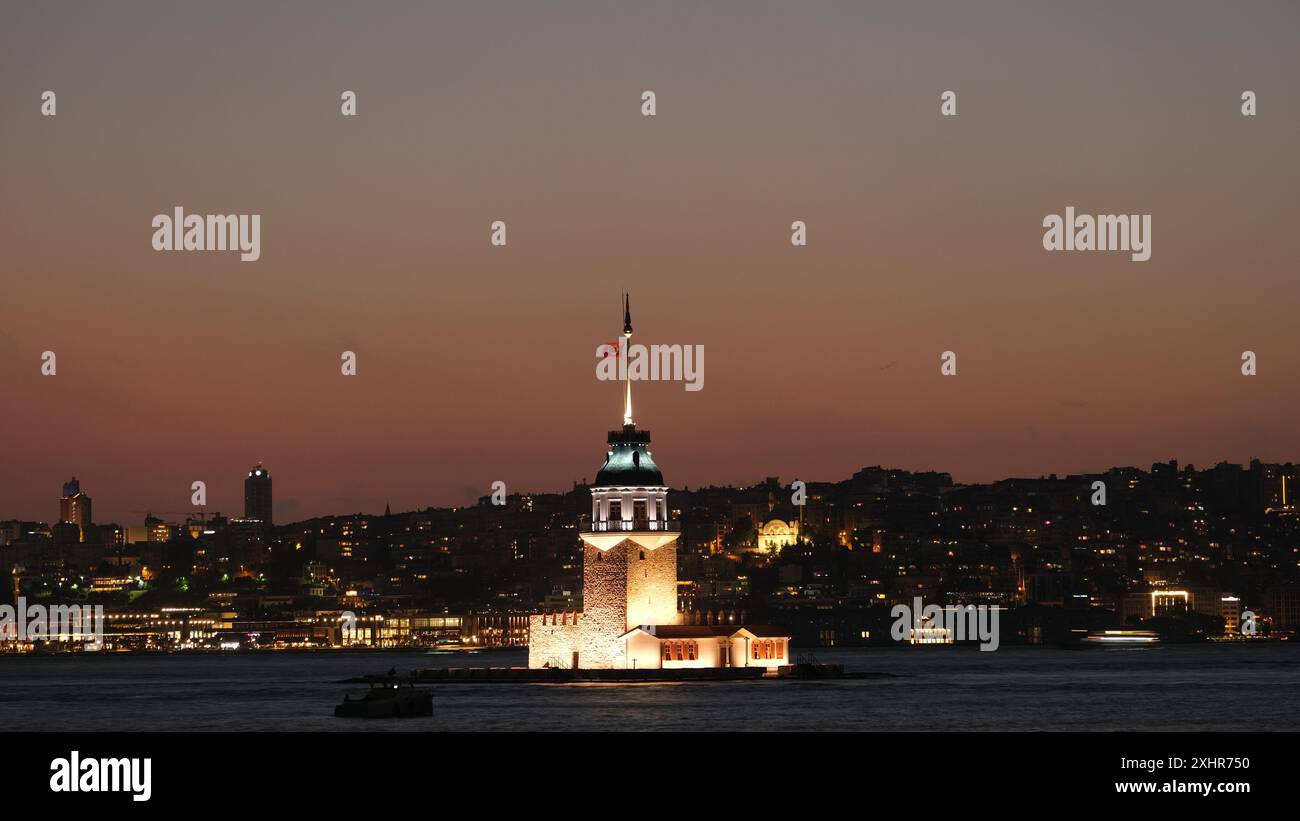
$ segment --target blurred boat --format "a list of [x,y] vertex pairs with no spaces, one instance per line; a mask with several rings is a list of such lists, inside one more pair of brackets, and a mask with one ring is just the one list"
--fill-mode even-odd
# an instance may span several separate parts
[[1093,647],[1098,646],[1139,646],[1156,644],[1160,642],[1160,638],[1158,634],[1152,631],[1140,630],[1107,630],[1090,632],[1079,641],[1081,645]]

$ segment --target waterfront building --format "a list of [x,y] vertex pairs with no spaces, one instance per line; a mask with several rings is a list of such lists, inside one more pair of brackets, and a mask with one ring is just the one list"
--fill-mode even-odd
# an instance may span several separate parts
[[1236,636],[1240,633],[1242,607],[1240,598],[1231,594],[1225,594],[1220,598],[1221,608],[1221,614],[1224,621],[1224,634]]

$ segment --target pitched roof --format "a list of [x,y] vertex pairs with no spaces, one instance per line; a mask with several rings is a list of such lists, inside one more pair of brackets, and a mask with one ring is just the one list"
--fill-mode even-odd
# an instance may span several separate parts
[[745,625],[739,627],[758,637],[771,638],[787,638],[791,635],[789,628],[767,625]]
[[725,637],[734,634],[737,628],[733,625],[717,624],[713,625],[654,625],[654,635],[659,638],[668,639],[691,638],[710,637],[708,636]]

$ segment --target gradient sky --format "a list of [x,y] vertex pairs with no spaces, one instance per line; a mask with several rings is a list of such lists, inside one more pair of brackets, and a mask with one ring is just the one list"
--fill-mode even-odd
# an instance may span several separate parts
[[[0,15],[0,518],[53,519],[61,482],[76,473],[95,502],[95,520],[137,524],[146,510],[187,510],[192,480],[208,482],[209,509],[240,514],[245,470],[261,460],[275,477],[276,519],[467,503],[503,479],[511,490],[561,490],[595,474],[621,410],[618,386],[595,381],[594,347],[618,334],[620,290],[631,291],[638,342],[705,345],[705,390],[652,382],[636,387],[637,421],[653,431],[655,457],[674,486],[749,482],[767,475],[832,481],[868,464],[950,471],[959,483],[1177,459],[1194,462],[1300,459],[1295,239],[1300,138],[1300,5],[1293,3],[617,3],[295,4],[9,4]],[[152,251],[150,219],[178,204],[195,213],[261,213],[262,259]],[[1070,205],[1086,213],[1152,213],[1153,258],[1043,252],[1041,219]],[[508,221],[509,247],[489,248],[489,223]],[[1239,116],[1241,90],[1259,94],[1259,117]],[[939,353],[957,351],[958,377],[939,377]],[[342,90],[358,92],[359,117],[339,116]],[[942,90],[958,92],[958,117],[938,115]],[[810,246],[790,246],[789,224],[808,222]],[[40,93],[58,92],[58,117],[40,117]],[[358,352],[359,376],[339,375],[339,354]],[[658,93],[658,117],[639,116],[643,89]],[[1258,352],[1259,376],[1239,375],[1244,349]],[[39,375],[41,351],[58,353],[58,376]]]

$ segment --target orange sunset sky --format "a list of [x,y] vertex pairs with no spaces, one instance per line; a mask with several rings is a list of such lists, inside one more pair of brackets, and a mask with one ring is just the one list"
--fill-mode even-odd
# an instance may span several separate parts
[[[276,519],[468,503],[502,479],[512,491],[564,490],[595,473],[622,408],[619,386],[596,381],[594,350],[621,330],[620,292],[631,292],[636,342],[705,345],[705,390],[665,382],[636,385],[637,422],[653,431],[655,456],[673,486],[845,478],[864,465],[950,471],[959,483],[1179,460],[1198,464],[1300,458],[1296,243],[1300,7],[1292,3],[611,3],[291,4],[40,3],[5,8],[0,37],[0,518],[52,519],[62,481],[77,474],[100,522],[136,523],[144,510],[185,510],[192,480],[208,482],[210,510],[240,514],[244,472],[260,460],[275,477]],[[261,260],[244,264],[233,254],[153,251],[151,217],[181,205],[189,212],[261,214]],[[1152,214],[1152,255],[1044,252],[1042,219],[1069,206],[1083,213]],[[507,221],[508,246],[490,247],[489,224]],[[358,376],[339,375],[341,351],[358,352]],[[340,116],[341,91],[358,93],[358,117]],[[939,354],[957,352],[958,376],[940,377]],[[790,245],[791,221],[808,223],[808,247]],[[959,116],[940,116],[939,95],[955,90]],[[1240,375],[1241,351],[1258,353],[1258,376]],[[1244,89],[1257,92],[1259,116],[1240,115]],[[57,92],[57,117],[40,116],[40,94]],[[640,116],[644,89],[657,93],[657,116]],[[40,375],[44,350],[57,352],[57,376]]]

